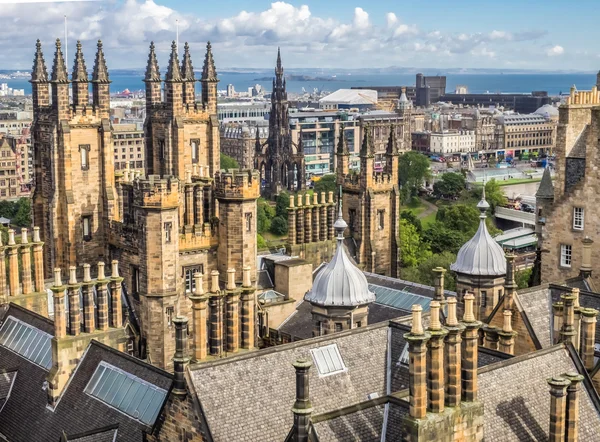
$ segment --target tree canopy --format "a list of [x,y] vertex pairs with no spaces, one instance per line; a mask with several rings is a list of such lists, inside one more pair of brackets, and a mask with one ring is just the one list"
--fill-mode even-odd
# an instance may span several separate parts
[[220,156],[220,168],[224,170],[231,169],[239,169],[239,164],[234,158],[223,153],[221,153]]
[[460,173],[449,172],[442,175],[440,179],[434,183],[433,190],[435,197],[458,198],[463,190],[466,188],[466,178]]
[[407,220],[402,218],[400,220],[400,242],[401,264],[404,267],[415,267],[422,261],[428,258],[431,254],[428,247],[422,243],[421,238],[414,225]]
[[32,224],[31,213],[31,200],[28,198],[21,198],[15,201],[10,201],[6,200],[0,201],[0,216],[10,219],[12,225],[29,228]]
[[403,186],[418,189],[423,185],[424,181],[428,180],[431,176],[429,159],[425,156],[415,151],[409,151],[399,156],[399,184]]
[[416,230],[419,235],[422,233],[422,224],[421,222],[414,213],[408,210],[403,210],[400,215],[400,218],[403,219],[407,221],[414,226]]
[[325,175],[317,181],[315,182],[314,187],[314,191],[317,193],[326,192],[326,194],[331,191],[337,194],[336,178],[336,174],[329,174]]

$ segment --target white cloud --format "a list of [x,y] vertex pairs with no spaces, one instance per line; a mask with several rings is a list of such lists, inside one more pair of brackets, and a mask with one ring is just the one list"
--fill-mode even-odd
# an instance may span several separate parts
[[[179,21],[180,41],[190,41],[196,67],[200,67],[205,41],[212,40],[217,66],[264,67],[272,65],[276,46],[281,46],[286,66],[360,67],[399,64],[429,66],[446,61],[452,66],[472,66],[491,67],[527,65],[532,63],[532,54],[546,51],[550,55],[561,55],[565,50],[559,45],[552,47],[544,39],[546,31],[524,29],[520,33],[497,29],[487,32],[469,32],[469,23],[460,26],[461,32],[454,33],[437,29],[422,29],[415,23],[390,11],[382,17],[371,17],[367,8],[355,7],[350,20],[340,21],[334,16],[315,16],[307,5],[276,1],[261,11],[229,11],[224,7],[221,19],[204,19],[201,14],[184,14],[164,4],[166,0],[110,0],[106,2],[89,2],[45,3],[43,15],[39,13],[39,4],[7,4],[0,8],[0,20],[3,24],[0,36],[0,68],[30,68],[33,55],[34,40],[39,37],[43,42],[47,63],[51,64],[54,38],[62,36],[63,14],[69,16],[69,47],[73,47],[75,40],[82,40],[88,65],[92,64],[95,39],[103,39],[109,67],[145,67],[148,45],[151,40],[156,41],[161,67],[165,65],[171,41],[175,38],[175,21]],[[67,64],[72,65],[72,49]]]
[[563,47],[559,45],[556,45],[547,50],[547,54],[550,56],[558,56],[563,54],[564,53],[564,49]]

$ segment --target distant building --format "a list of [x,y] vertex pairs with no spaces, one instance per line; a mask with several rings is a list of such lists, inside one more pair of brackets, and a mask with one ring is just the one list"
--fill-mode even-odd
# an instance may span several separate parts
[[476,151],[476,136],[474,131],[459,131],[447,131],[439,133],[430,133],[430,152],[444,155],[472,153]]
[[115,165],[115,170],[123,170],[127,168],[143,170],[145,166],[145,143],[143,123],[135,124],[113,124],[113,130],[112,134],[113,142]]
[[28,165],[28,150],[26,144],[24,149],[17,147],[16,138],[2,137],[0,139],[0,200],[9,199],[15,199],[29,194],[29,189],[27,185],[29,181]]
[[227,96],[230,97],[234,97],[235,95],[235,88],[233,84],[228,84],[227,87]]
[[463,85],[457,85],[455,89],[455,94],[466,94],[468,93],[468,89],[467,86]]
[[443,94],[436,100],[430,102],[442,101],[467,106],[502,107],[506,110],[513,110],[516,112],[525,114],[532,113],[542,106],[547,104],[551,104],[551,99],[545,91],[538,91],[531,94],[506,94],[498,93],[490,94],[486,93],[480,94],[470,94],[466,93],[454,94]]
[[220,133],[221,153],[229,156],[235,159],[242,169],[252,169],[254,166],[254,151],[258,133],[258,140],[262,143],[266,142],[268,135],[268,126],[266,120],[262,126],[255,125],[251,125],[247,123],[226,123],[221,126]]
[[427,106],[432,103],[440,101],[440,97],[445,94],[446,84],[446,76],[425,76],[419,72],[416,76],[416,98],[415,102],[417,106]]
[[521,157],[526,154],[528,156],[542,154],[550,152],[555,145],[557,122],[542,115],[536,114],[521,115],[519,114],[504,115],[497,118],[496,129],[497,154],[506,156]]
[[360,111],[370,109],[376,107],[378,98],[377,91],[366,89],[356,90],[358,89],[340,89],[319,100],[319,107],[324,110],[352,109],[356,109]]
[[220,123],[239,122],[265,121],[271,109],[270,103],[266,101],[240,101],[238,102],[230,102],[218,103],[217,108],[218,116]]

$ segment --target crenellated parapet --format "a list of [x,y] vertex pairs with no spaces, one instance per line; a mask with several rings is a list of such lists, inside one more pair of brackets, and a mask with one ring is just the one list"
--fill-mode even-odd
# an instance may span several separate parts
[[133,181],[133,190],[134,204],[141,207],[150,208],[171,208],[179,206],[179,180],[173,177],[167,176],[162,178],[157,175],[150,175],[147,177],[138,179]]
[[600,92],[595,85],[591,90],[587,91],[577,91],[575,87],[573,86],[570,91],[570,95],[566,99],[566,105],[569,106],[575,105],[588,106],[600,106]]
[[312,195],[308,193],[293,195],[290,196],[290,205],[288,209],[288,243],[290,247],[302,244],[316,243],[324,241],[331,241],[335,239],[333,225],[335,218],[335,204],[333,196],[333,192],[322,192],[319,194],[315,192]]
[[231,169],[226,171],[222,170],[217,173],[215,177],[215,196],[219,199],[249,200],[256,199],[260,196],[260,180],[259,171],[247,169],[242,170],[236,169]]
[[21,229],[21,235],[18,243],[13,229],[9,229],[7,245],[3,243],[0,235],[0,253],[2,257],[0,261],[0,299],[2,304],[13,302],[44,316],[48,316],[47,299],[44,283],[43,243],[40,239],[40,227],[34,227],[32,241],[29,240],[28,229]]

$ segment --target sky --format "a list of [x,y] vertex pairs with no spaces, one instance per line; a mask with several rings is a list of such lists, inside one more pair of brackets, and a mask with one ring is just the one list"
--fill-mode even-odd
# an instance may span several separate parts
[[49,71],[56,38],[64,38],[64,16],[68,15],[69,68],[76,41],[81,39],[89,69],[93,64],[96,41],[102,38],[109,68],[143,68],[146,64],[149,42],[156,41],[160,66],[166,64],[171,41],[176,39],[176,22],[179,22],[179,42],[189,41],[196,68],[201,66],[206,41],[211,40],[217,68],[269,68],[273,66],[277,49],[280,45],[285,68],[358,68],[365,67],[478,68],[597,71],[600,67],[600,28],[597,24],[597,0],[577,0],[575,9],[566,2],[557,0],[504,0],[500,2],[463,0],[431,0],[421,1],[391,0],[306,0],[300,1],[224,0],[119,0],[40,2],[29,0],[0,0],[0,69],[31,69],[36,39],[41,39]]

